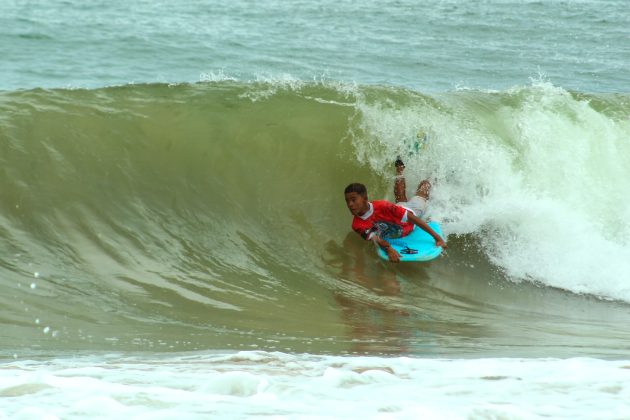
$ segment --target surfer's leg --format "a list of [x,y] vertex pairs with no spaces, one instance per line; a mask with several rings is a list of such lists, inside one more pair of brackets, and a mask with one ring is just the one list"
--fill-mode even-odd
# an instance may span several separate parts
[[407,202],[406,189],[406,183],[405,178],[403,174],[405,168],[404,164],[400,158],[398,158],[395,163],[396,169],[396,177],[394,183],[394,194],[396,202]]

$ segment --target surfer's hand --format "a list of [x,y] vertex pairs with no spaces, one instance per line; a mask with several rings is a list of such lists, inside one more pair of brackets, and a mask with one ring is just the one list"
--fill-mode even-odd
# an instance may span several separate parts
[[446,249],[448,248],[445,242],[441,239],[436,241],[436,246],[439,247],[443,247],[441,248]]
[[400,255],[394,248],[390,247],[387,250],[387,254],[389,258],[390,261],[396,263],[400,261]]

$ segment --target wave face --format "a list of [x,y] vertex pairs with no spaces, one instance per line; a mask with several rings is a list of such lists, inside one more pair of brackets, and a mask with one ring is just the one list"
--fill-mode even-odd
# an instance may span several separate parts
[[[630,206],[625,196],[630,189],[630,96],[575,94],[545,83],[500,92],[462,91],[429,95],[401,88],[296,82],[247,83],[221,81],[188,85],[143,85],[84,90],[35,90],[0,93],[0,234],[3,239],[0,260],[2,341],[45,351],[55,348],[247,349],[326,351],[431,353],[437,350],[418,344],[418,337],[452,337],[454,353],[476,337],[492,334],[498,345],[518,345],[517,333],[480,331],[479,319],[496,319],[486,302],[509,306],[516,295],[521,303],[511,325],[526,311],[541,315],[563,313],[562,305],[579,299],[596,314],[617,304],[588,298],[630,302]],[[349,232],[350,218],[341,194],[347,183],[359,181],[368,185],[371,197],[392,199],[393,157],[405,157],[410,185],[427,176],[434,181],[431,216],[442,221],[450,246],[449,256],[429,265],[391,267],[376,260],[371,248]],[[624,322],[590,341],[597,348],[625,333]],[[572,338],[563,335],[560,342],[571,346]]]

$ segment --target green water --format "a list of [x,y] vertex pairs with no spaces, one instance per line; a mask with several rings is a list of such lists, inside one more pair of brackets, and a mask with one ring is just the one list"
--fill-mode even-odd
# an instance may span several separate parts
[[[421,95],[414,91],[305,84],[298,88],[279,85],[221,82],[190,85],[147,85],[88,90],[36,90],[2,94],[2,185],[0,196],[2,215],[2,341],[7,350],[51,351],[55,349],[188,350],[256,349],[310,352],[442,355],[543,355],[567,353],[612,356],[627,351],[618,341],[626,339],[627,301],[625,282],[628,229],[623,206],[603,212],[583,198],[615,194],[627,188],[626,166],[628,122],[617,118],[626,111],[625,99],[599,95],[589,100],[543,85],[510,94]],[[429,174],[435,182],[431,215],[441,221],[451,247],[446,257],[429,264],[392,266],[377,259],[371,246],[349,231],[350,218],[341,193],[347,183],[360,180],[370,186],[370,196],[392,198],[392,157],[402,149],[407,128],[424,128],[429,135],[421,149],[406,155],[410,183]],[[585,168],[581,176],[617,176],[604,190],[561,188],[551,172],[541,172],[533,145],[522,143],[536,137],[524,128],[543,117],[557,120],[561,131],[576,131],[585,117],[611,130],[609,168]],[[595,160],[603,148],[591,149],[599,137],[559,137],[558,141],[574,142],[574,158],[551,156],[567,170],[581,154]],[[561,224],[568,217],[588,225],[593,211],[617,229],[597,235]],[[546,253],[540,253],[539,228],[558,222]],[[591,250],[594,264],[581,260],[584,240],[602,246]],[[545,212],[549,222],[524,218],[523,205],[532,216]],[[549,101],[546,109],[529,110],[532,99]],[[444,126],[458,124],[463,136],[450,136]],[[518,119],[519,136],[504,122]],[[598,266],[606,258],[609,269],[605,275]],[[555,202],[545,198],[555,187]]]

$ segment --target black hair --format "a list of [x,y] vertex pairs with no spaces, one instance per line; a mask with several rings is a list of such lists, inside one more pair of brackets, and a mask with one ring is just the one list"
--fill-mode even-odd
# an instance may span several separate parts
[[352,193],[352,192],[367,196],[367,189],[364,184],[358,183],[351,183],[345,188],[344,193],[345,194]]

